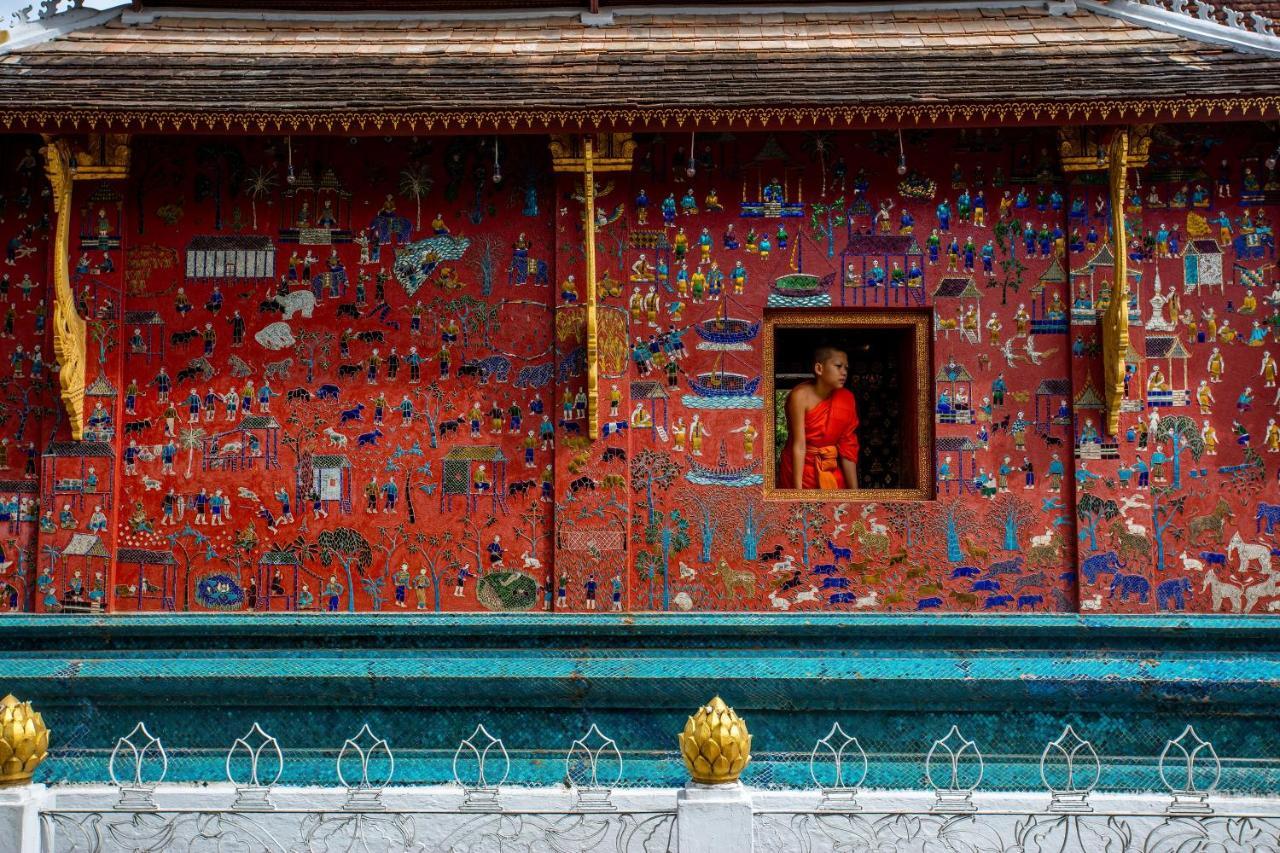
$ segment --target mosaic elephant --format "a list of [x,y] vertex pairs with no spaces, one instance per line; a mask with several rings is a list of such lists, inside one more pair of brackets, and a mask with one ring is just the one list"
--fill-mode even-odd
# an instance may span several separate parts
[[381,212],[373,218],[370,227],[377,236],[378,242],[382,245],[392,244],[394,236],[396,243],[405,244],[409,242],[412,234],[412,221],[407,217]]
[[515,388],[541,388],[550,382],[554,373],[554,365],[549,362],[542,364],[525,366],[520,370],[514,383]]

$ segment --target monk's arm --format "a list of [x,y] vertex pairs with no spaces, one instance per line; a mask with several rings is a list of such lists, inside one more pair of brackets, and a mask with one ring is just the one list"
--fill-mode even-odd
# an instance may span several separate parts
[[839,462],[847,488],[858,489],[857,471],[858,443],[856,431],[859,421],[855,399],[851,393],[847,396],[850,404],[850,416],[846,435],[839,448],[840,455]]
[[858,483],[856,469],[856,461],[840,457],[839,461],[845,482],[847,488],[854,489],[858,488]]
[[803,488],[806,449],[805,434],[805,413],[803,403],[799,395],[793,390],[788,396],[786,402],[786,411],[788,424],[789,450],[791,454],[793,482],[790,486],[798,490]]

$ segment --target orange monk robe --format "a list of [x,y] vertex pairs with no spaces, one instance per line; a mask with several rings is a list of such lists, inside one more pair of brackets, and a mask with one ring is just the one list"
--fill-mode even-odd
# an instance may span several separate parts
[[[840,388],[805,414],[805,463],[802,485],[803,489],[842,489],[848,487],[838,460],[842,458],[857,463],[859,447],[856,431],[858,424],[855,397],[848,388]],[[791,445],[794,438],[789,436],[787,447],[783,450],[778,479],[778,488],[794,488]]]

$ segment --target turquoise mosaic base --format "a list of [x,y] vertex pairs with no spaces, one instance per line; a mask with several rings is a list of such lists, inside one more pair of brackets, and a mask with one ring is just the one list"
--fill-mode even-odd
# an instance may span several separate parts
[[920,787],[928,745],[956,723],[988,758],[983,789],[1040,789],[1038,762],[1043,746],[1069,722],[1104,756],[1103,790],[1160,790],[1155,761],[1165,741],[1191,722],[1224,759],[1223,789],[1252,794],[1280,791],[1280,763],[1272,759],[1280,707],[1280,620],[1265,617],[897,616],[882,615],[602,616],[222,616],[0,617],[0,689],[33,700],[53,729],[53,753],[41,770],[42,781],[103,782],[111,746],[141,718],[170,749],[170,781],[219,781],[227,747],[256,721],[279,739],[287,757],[282,784],[336,784],[333,765],[340,744],[366,722],[396,750],[398,785],[449,782],[453,750],[479,721],[504,740],[512,757],[511,784],[556,784],[564,777],[563,752],[594,722],[617,741],[625,756],[624,785],[679,785],[686,777],[672,746],[687,714],[717,692],[749,720],[757,753],[745,779],[760,786],[809,786],[808,751],[837,718],[868,750],[870,787]]

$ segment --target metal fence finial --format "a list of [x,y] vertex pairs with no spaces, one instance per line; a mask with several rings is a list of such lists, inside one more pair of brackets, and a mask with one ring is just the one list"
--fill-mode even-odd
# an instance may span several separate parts
[[[262,729],[255,720],[249,732],[234,741],[226,757],[225,768],[228,781],[236,786],[236,798],[232,808],[247,811],[274,811],[274,805],[270,799],[271,788],[278,782],[283,770],[283,756],[277,740]],[[248,761],[247,766],[240,766],[240,761]],[[238,766],[233,769],[233,761]]]
[[[108,767],[113,784],[119,788],[120,798],[115,808],[120,810],[139,811],[151,811],[157,808],[154,798],[154,791],[167,775],[168,759],[161,740],[151,735],[143,722],[139,721],[131,732],[118,740],[112,751]],[[148,757],[160,759],[160,774],[153,780],[147,780],[145,767]],[[118,769],[126,771],[129,775],[128,781],[121,781]]]
[[1177,738],[1167,741],[1159,759],[1159,776],[1172,795],[1172,799],[1166,811],[1170,815],[1194,815],[1211,814],[1213,809],[1208,802],[1209,797],[1217,787],[1221,776],[1221,763],[1211,743],[1201,738],[1190,723]]
[[[975,742],[964,737],[954,724],[945,737],[934,741],[926,757],[926,779],[935,790],[936,800],[930,811],[947,813],[956,812],[972,812],[977,810],[971,796],[981,782],[985,769],[982,755]],[[935,778],[936,767],[941,767],[942,782]]]
[[[341,783],[348,789],[348,798],[342,809],[347,811],[380,811],[386,809],[381,799],[382,790],[390,783],[395,767],[394,757],[386,740],[376,736],[366,722],[354,738],[348,738],[344,743],[336,763],[337,774]],[[351,761],[353,757],[358,761],[360,774],[357,782],[349,781],[343,770],[343,763]],[[371,763],[378,757],[384,757],[387,765],[385,773],[371,772]]]
[[1095,749],[1089,741],[1081,738],[1069,723],[1058,737],[1046,744],[1040,760],[1040,770],[1042,781],[1051,794],[1050,813],[1089,813],[1094,810],[1088,803],[1088,797],[1100,779],[1100,762]]
[[[510,772],[510,760],[502,740],[489,733],[483,724],[479,724],[470,736],[462,740],[455,754],[452,768],[455,781],[464,788],[464,801],[460,809],[467,811],[501,811],[501,806],[498,799],[499,790]],[[500,776],[494,781],[494,771],[501,767]],[[495,757],[500,754],[501,759],[498,765]],[[468,767],[474,761],[474,768]],[[489,761],[496,761],[490,766]]]
[[566,756],[566,780],[578,791],[574,809],[580,811],[616,811],[611,799],[612,788],[621,780],[623,761],[615,741],[602,733],[593,723],[586,734],[573,742]]
[[[828,734],[816,742],[811,753],[809,765],[810,776],[823,793],[818,809],[826,811],[852,812],[862,810],[855,800],[858,790],[865,780],[868,769],[867,756],[857,738],[847,734],[836,721]],[[829,783],[819,776],[819,766],[829,759],[833,765],[834,774]]]

